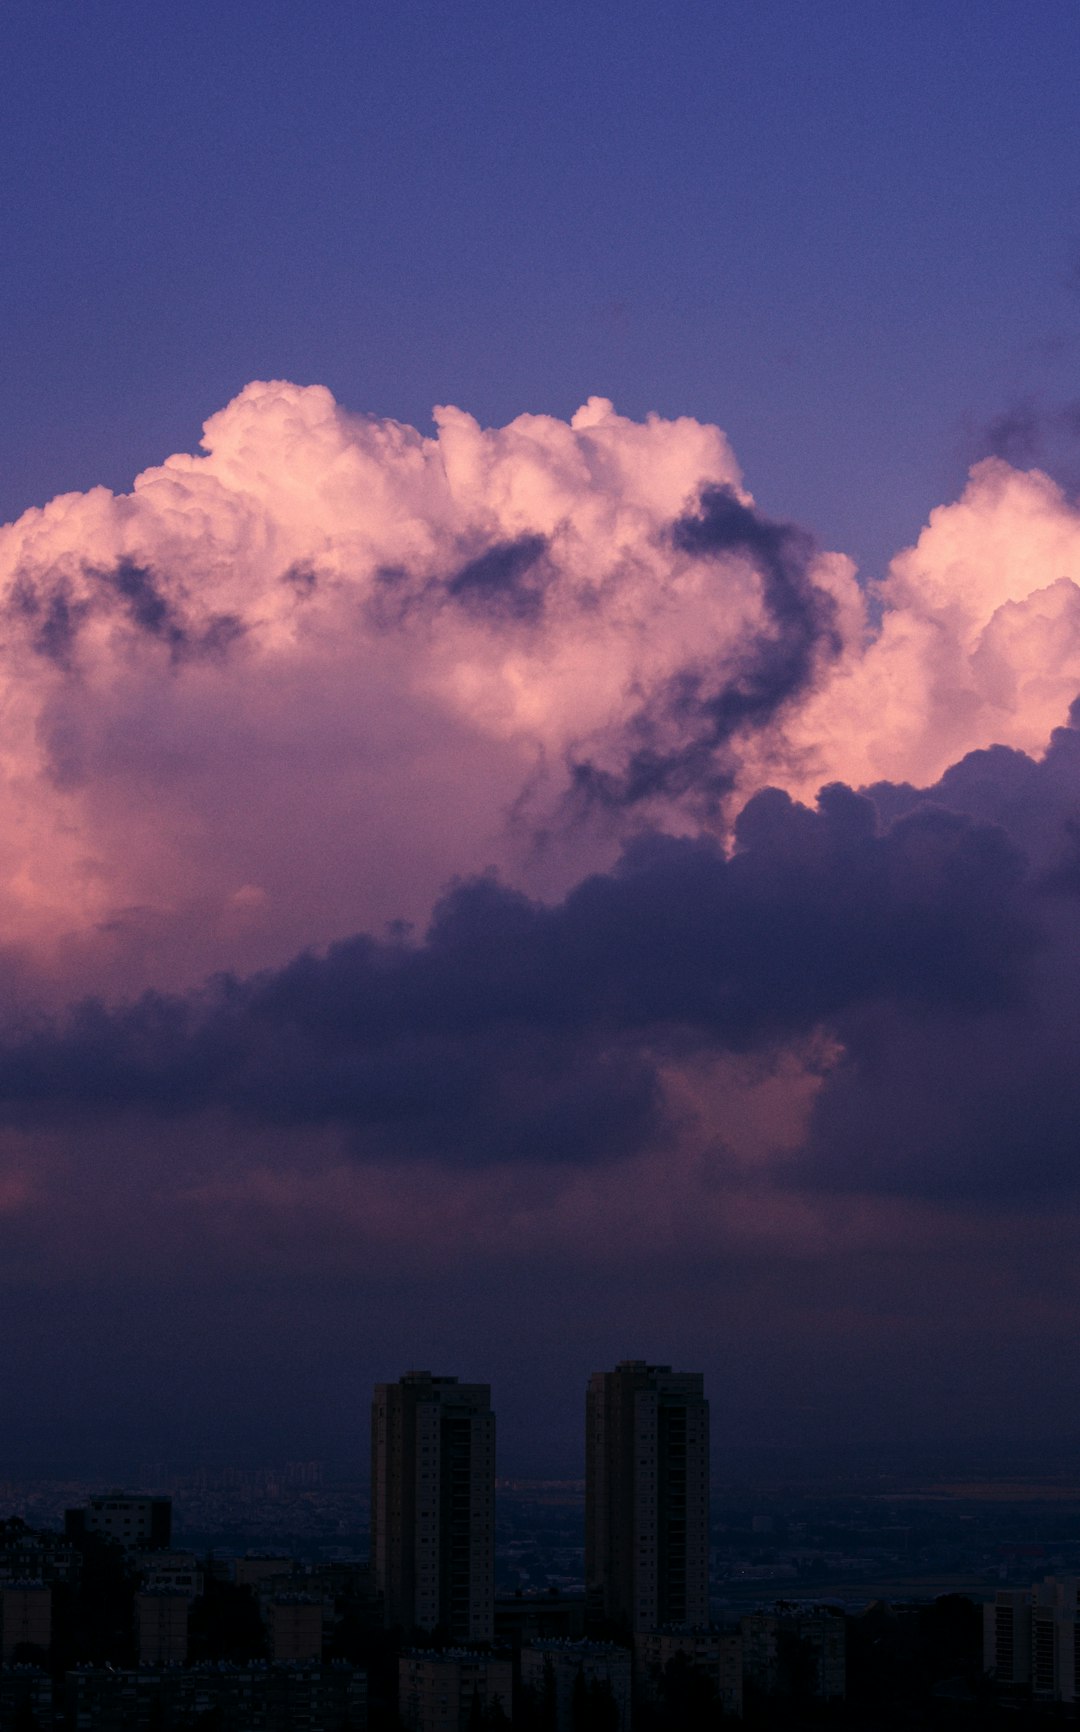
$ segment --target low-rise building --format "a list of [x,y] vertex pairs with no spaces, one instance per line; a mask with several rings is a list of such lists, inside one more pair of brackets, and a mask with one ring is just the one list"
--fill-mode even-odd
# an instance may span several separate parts
[[184,1594],[191,1603],[203,1593],[203,1572],[195,1553],[190,1551],[164,1550],[143,1550],[136,1553],[133,1561],[146,1589]]
[[51,1727],[55,1724],[53,1681],[48,1672],[39,1666],[24,1664],[0,1665],[0,1728],[17,1727],[21,1722],[19,1717],[32,1713],[41,1729]]
[[190,1603],[185,1593],[164,1589],[150,1589],[139,1592],[135,1598],[135,1608],[139,1664],[153,1667],[185,1664],[188,1656],[188,1616]]
[[234,1578],[236,1585],[257,1588],[264,1582],[293,1576],[297,1570],[297,1562],[291,1555],[259,1552],[247,1554],[234,1562]]
[[70,1586],[77,1585],[81,1569],[81,1557],[77,1549],[58,1533],[32,1529],[18,1517],[0,1522],[0,1584],[22,1580],[38,1580],[48,1583],[60,1582]]
[[843,1700],[846,1695],[846,1627],[842,1613],[828,1606],[802,1606],[779,1603],[772,1611],[754,1611],[740,1620],[744,1680],[766,1694],[803,1694],[823,1700]]
[[275,1663],[316,1661],[322,1658],[324,1615],[324,1601],[319,1596],[297,1593],[278,1595],[270,1601],[266,1609],[271,1658]]
[[552,1639],[579,1640],[585,1635],[586,1603],[584,1594],[518,1593],[496,1597],[495,1605],[495,1641],[508,1643],[516,1649],[533,1642]]
[[553,1720],[555,1732],[572,1732],[588,1715],[588,1698],[600,1692],[610,1697],[616,1711],[618,1732],[631,1732],[633,1656],[629,1649],[609,1642],[552,1640],[537,1642],[521,1648],[521,1688],[531,1690],[541,1712]]
[[475,1709],[491,1713],[498,1706],[509,1722],[513,1707],[513,1664],[509,1655],[463,1649],[437,1651],[411,1651],[399,1660],[399,1715],[408,1732],[466,1732]]
[[45,1651],[50,1646],[52,1631],[52,1591],[48,1584],[38,1580],[5,1583],[0,1590],[0,1656],[6,1664],[19,1656],[19,1650],[28,1646]]
[[1005,1589],[997,1591],[993,1603],[984,1606],[983,1647],[984,1669],[1001,1691],[1027,1697],[1039,1702],[1073,1704],[1080,1700],[1080,1579],[1075,1577],[1047,1578],[1028,1589]]
[[246,1665],[224,1664],[167,1668],[80,1668],[68,1674],[65,1681],[69,1725],[77,1732],[144,1732],[151,1726],[191,1727],[208,1715],[221,1732],[363,1732],[367,1723],[367,1679],[363,1670],[339,1662],[276,1666],[258,1662]]
[[1031,1682],[1031,1609],[1033,1596],[1030,1590],[998,1590],[992,1604],[984,1606],[983,1644],[984,1670],[1003,1688],[1026,1688]]
[[84,1533],[97,1534],[113,1540],[131,1550],[147,1548],[166,1549],[170,1546],[172,1519],[172,1499],[166,1496],[152,1496],[114,1491],[89,1498],[86,1506],[69,1509],[65,1512],[65,1535],[73,1540]]
[[634,1639],[638,1686],[646,1700],[655,1701],[662,1699],[664,1679],[670,1666],[681,1660],[710,1680],[725,1717],[741,1718],[743,1702],[742,1678],[743,1674],[742,1638],[739,1634],[710,1627],[699,1628],[668,1626],[660,1630],[643,1633]]

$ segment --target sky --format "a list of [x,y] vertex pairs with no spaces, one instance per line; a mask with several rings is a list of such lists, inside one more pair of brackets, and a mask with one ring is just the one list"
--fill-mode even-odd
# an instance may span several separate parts
[[326,0],[155,8],[122,0],[6,0],[0,11],[0,393],[0,1380],[19,1395],[5,1446],[14,1461],[362,1459],[369,1385],[416,1365],[492,1381],[506,1468],[577,1471],[584,1377],[630,1355],[706,1371],[718,1437],[744,1447],[1080,1435],[1076,1032],[1080,1000],[1080,169],[1075,100],[1080,14],[1059,0],[749,6]]

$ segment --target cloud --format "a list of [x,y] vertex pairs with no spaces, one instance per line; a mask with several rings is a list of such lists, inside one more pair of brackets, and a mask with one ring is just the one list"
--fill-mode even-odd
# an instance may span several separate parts
[[881,1190],[921,1196],[1015,1199],[1074,1194],[1080,1185],[1080,1158],[1075,1129],[1080,1111],[1080,1084],[1073,1054],[1073,1032],[1080,1017],[1080,911],[1077,842],[1080,824],[1080,707],[1074,706],[1072,727],[1057,729],[1041,762],[1002,747],[970,754],[927,791],[883,785],[869,791],[882,816],[947,809],[977,823],[1000,826],[1024,852],[1027,917],[1042,936],[1026,960],[1024,992],[973,1017],[957,1016],[950,1006],[926,1004],[916,1016],[897,1003],[852,1006],[834,1025],[845,1055],[818,1096],[801,1167],[802,1177],[861,1191]]
[[770,522],[739,498],[730,486],[703,487],[698,509],[674,524],[674,547],[697,557],[747,559],[760,579],[764,620],[748,638],[738,659],[718,677],[716,669],[686,665],[623,726],[631,748],[625,768],[618,774],[585,760],[573,763],[575,791],[609,805],[633,805],[658,796],[675,797],[712,807],[736,785],[737,760],[725,760],[724,751],[737,734],[765,728],[784,705],[792,703],[809,687],[820,664],[842,651],[835,597],[811,579],[815,553],[811,537],[793,525]]
[[754,796],[738,820],[736,852],[728,858],[715,842],[654,836],[634,842],[612,873],[588,877],[556,906],[542,905],[489,878],[464,882],[444,897],[422,942],[361,936],[245,980],[226,975],[193,996],[148,994],[118,1009],[87,1000],[60,1022],[46,1021],[0,1048],[0,1111],[18,1126],[137,1112],[167,1117],[216,1111],[258,1123],[347,1126],[358,1158],[586,1162],[624,1157],[672,1132],[663,1079],[665,1066],[696,1052],[775,1052],[859,1008],[884,1003],[919,1017],[935,1012],[970,1019],[1013,1005],[1021,991],[1036,938],[1021,859],[1001,830],[928,803],[877,830],[871,801],[835,785],[812,812],[776,790]]
[[212,969],[276,967],[297,951],[402,918],[423,925],[447,881],[491,868],[528,895],[556,901],[590,871],[607,870],[639,830],[728,838],[739,810],[758,789],[773,784],[810,803],[823,783],[932,782],[968,751],[998,743],[1036,754],[1080,688],[1080,532],[1074,508],[1050,478],[991,459],[977,466],[962,499],[938,510],[868,603],[849,562],[754,504],[723,433],[687,418],[633,423],[595,397],[568,422],[532,414],[490,430],[455,408],[437,410],[435,435],[343,410],[323,387],[254,383],[207,423],[201,456],[177,455],[138,477],[131,495],[67,494],[0,530],[0,605],[8,625],[0,658],[0,923],[46,1000],[192,985]]

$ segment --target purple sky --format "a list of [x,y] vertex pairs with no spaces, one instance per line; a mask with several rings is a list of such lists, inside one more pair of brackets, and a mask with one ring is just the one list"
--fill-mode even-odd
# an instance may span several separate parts
[[360,1455],[370,1383],[416,1364],[494,1382],[506,1462],[574,1471],[584,1376],[620,1356],[647,1356],[706,1370],[721,1438],[741,1443],[1066,1435],[1080,1428],[1069,1374],[1079,1320],[1076,1038],[1080,1005],[1080,613],[1077,10],[953,4],[723,6],[418,4],[152,8],[11,0],[0,28],[5,198],[0,527],[0,1380],[20,1395],[5,1447],[18,1460]]

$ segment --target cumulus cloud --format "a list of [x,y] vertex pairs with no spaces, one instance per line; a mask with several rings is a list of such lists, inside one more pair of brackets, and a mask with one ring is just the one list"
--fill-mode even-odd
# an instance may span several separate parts
[[138,476],[131,495],[68,494],[0,530],[0,606],[7,622],[0,657],[0,910],[11,973],[31,967],[53,1003],[80,988],[115,994],[192,984],[217,966],[247,971],[397,918],[424,924],[447,879],[490,868],[530,895],[556,900],[587,872],[606,869],[639,829],[727,838],[740,807],[767,784],[811,802],[822,783],[932,782],[968,750],[999,743],[1037,754],[1080,687],[1080,534],[1075,510],[1049,477],[990,460],[977,466],[962,500],[935,512],[915,547],[899,555],[869,608],[850,563],[754,505],[723,433],[689,419],[631,422],[595,397],[568,422],[533,414],[488,430],[457,409],[437,409],[435,435],[344,411],[324,388],[255,383],[207,423],[201,456],[178,455]]

